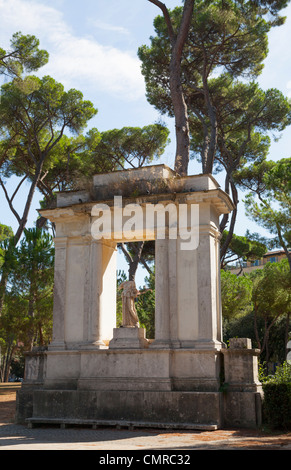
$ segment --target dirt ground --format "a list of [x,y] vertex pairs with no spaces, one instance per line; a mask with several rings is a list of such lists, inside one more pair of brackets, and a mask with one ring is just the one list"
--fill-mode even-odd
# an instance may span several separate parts
[[16,402],[16,391],[21,387],[21,383],[14,383],[0,383],[0,425],[3,423],[13,423],[14,421]]
[[[26,432],[26,426],[14,425],[16,402],[16,391],[21,387],[20,383],[0,384],[0,449],[41,449],[53,449],[60,445],[68,449],[84,448],[85,444],[82,438],[82,432],[87,441],[86,448],[98,450],[114,449],[118,450],[133,449],[157,449],[226,450],[291,450],[291,433],[285,433],[281,432],[273,433],[256,430],[234,430],[230,429],[213,431],[172,431],[141,429],[133,431],[111,429],[91,431],[90,438],[88,429],[61,429],[48,427],[46,431],[43,427],[39,430],[38,438],[32,448],[31,435],[26,447],[23,438]],[[20,435],[22,436],[22,446],[19,447]],[[57,439],[58,434],[61,438],[61,445]],[[78,444],[76,444],[76,435],[78,435]],[[37,432],[36,428],[29,432]],[[56,438],[50,437],[54,435]]]

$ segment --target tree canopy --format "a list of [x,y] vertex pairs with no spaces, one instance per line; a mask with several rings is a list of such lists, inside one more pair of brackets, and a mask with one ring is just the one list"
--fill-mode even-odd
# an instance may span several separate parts
[[288,259],[291,271],[291,255],[290,251],[291,245],[291,167],[291,158],[285,158],[276,162],[270,161],[248,167],[245,171],[238,172],[237,177],[239,184],[244,188],[251,190],[247,195],[245,199],[246,209],[247,215],[272,234],[271,247],[282,247]]
[[[97,114],[97,110],[91,102],[84,99],[82,92],[74,89],[65,90],[64,86],[49,76],[39,78],[33,75],[22,76],[20,72],[26,72],[41,65],[47,55],[38,49],[39,42],[33,37],[24,37],[19,34],[13,38],[19,42],[23,41],[23,48],[13,55],[14,60],[22,60],[24,68],[19,68],[17,74],[11,75],[11,80],[1,87],[0,126],[0,184],[10,209],[17,221],[18,228],[3,253],[3,260],[7,261],[21,238],[26,226],[32,200],[38,189],[43,197],[41,207],[54,207],[56,191],[83,189],[91,181],[94,174],[130,167],[140,167],[160,157],[169,141],[169,132],[165,125],[158,123],[141,127],[127,127],[100,132],[95,127],[83,134],[90,119]],[[16,196],[23,187],[24,182],[29,183],[29,188],[22,212],[15,205]],[[0,312],[9,273],[8,264],[4,261],[0,286]],[[12,176],[16,176],[18,180],[11,194],[7,191],[6,182]],[[37,222],[38,227],[44,226],[45,218],[39,218]]]
[[[183,156],[183,172],[187,171],[190,147],[186,145],[186,134],[196,135],[191,126],[192,115],[199,121],[203,135],[201,156],[203,173],[212,173],[216,152],[219,126],[217,112],[218,102],[214,103],[214,97],[226,81],[227,74],[236,80],[240,78],[254,80],[262,71],[263,63],[268,51],[268,40],[267,35],[271,27],[284,23],[284,18],[279,16],[280,10],[286,6],[288,2],[262,2],[219,0],[215,1],[195,0],[184,3],[184,7],[177,7],[170,11],[161,2],[151,1],[163,11],[163,16],[157,16],[154,21],[154,25],[156,36],[150,38],[151,46],[141,46],[137,52],[142,62],[142,72],[145,78],[148,101],[163,113],[175,116],[177,139],[180,131],[179,122],[184,123],[185,149]],[[171,83],[174,73],[176,77],[176,86],[179,90],[184,102],[177,105]],[[182,50],[176,51],[175,44],[184,30],[184,41],[181,46]],[[210,81],[216,76],[220,77],[220,86],[213,90]],[[185,16],[191,14],[191,21],[185,25]],[[175,61],[179,63],[177,68],[173,71]]]
[[39,229],[25,229],[24,236],[21,240],[19,247],[14,247],[13,252],[9,252],[14,261],[9,264],[9,273],[4,305],[0,317],[0,346],[2,346],[3,361],[0,365],[0,374],[4,380],[8,381],[9,368],[13,354],[20,346],[29,351],[35,346],[42,346],[48,343],[51,338],[52,328],[52,316],[54,269],[54,250],[52,237],[47,233]]
[[[90,101],[84,100],[81,92],[73,89],[65,91],[63,85],[55,81],[52,77],[46,76],[41,79],[34,76],[28,76],[23,79],[16,78],[11,82],[2,86],[2,96],[0,112],[0,125],[3,136],[0,147],[1,153],[7,157],[2,165],[0,177],[0,182],[10,207],[18,222],[19,227],[15,235],[15,243],[19,240],[25,227],[32,199],[45,167],[49,165],[49,159],[52,151],[64,134],[66,129],[76,134],[83,130],[87,123],[97,112]],[[30,191],[22,215],[18,214],[13,205],[13,197],[8,196],[2,177],[9,177],[12,173],[30,181]]]
[[[230,263],[240,263],[241,267],[242,267],[243,262],[256,260],[262,258],[267,251],[268,244],[268,240],[256,233],[252,234],[247,230],[245,236],[239,236],[234,233],[228,246],[228,249],[225,255],[221,260],[221,267],[224,268]],[[228,232],[225,230],[222,235],[221,240],[222,245],[228,236]]]
[[[264,61],[268,53],[268,34],[271,28],[284,23],[284,17],[280,16],[280,10],[286,6],[288,2],[211,1],[201,0],[194,2],[192,15],[180,58],[179,69],[175,73],[179,75],[179,89],[184,101],[179,110],[174,104],[171,83],[173,73],[171,66],[175,52],[171,35],[178,36],[182,29],[186,5],[169,10],[161,7],[160,2],[154,2],[163,12],[163,16],[157,16],[154,21],[155,35],[150,38],[150,45],[144,45],[139,48],[138,52],[146,85],[146,95],[149,102],[162,113],[175,118],[176,134],[182,127],[186,136],[184,142],[183,164],[179,161],[182,151],[176,151],[176,171],[180,172],[179,165],[182,169],[182,173],[186,175],[190,156],[200,161],[203,173],[214,173],[223,170],[225,177],[225,190],[232,198],[234,209],[231,215],[227,214],[222,218],[220,227],[221,233],[227,228],[228,234],[221,247],[221,259],[225,256],[235,228],[239,200],[237,186],[233,176],[236,171],[252,163],[263,160],[268,154],[271,141],[270,133],[279,135],[291,122],[291,109],[289,100],[277,89],[262,90],[255,81],[263,69]],[[177,125],[177,114],[184,116],[184,124]]]
[[23,35],[19,32],[13,34],[10,44],[10,49],[6,50],[0,47],[0,75],[4,75],[10,77],[21,76],[24,71],[28,73],[36,70],[47,63],[49,58],[49,55],[47,51],[39,49],[39,41],[34,35]]
[[[288,340],[289,322],[291,307],[291,282],[290,271],[288,265],[287,260],[284,260],[279,263],[268,263],[261,269],[253,271],[250,275],[253,284],[252,293],[252,300],[254,312],[254,328],[258,346],[262,353],[265,352],[267,362],[269,359],[269,351],[268,351],[270,331],[280,317],[286,315],[287,319],[287,331],[286,340]],[[260,317],[263,321],[263,330],[260,335],[258,326]]]

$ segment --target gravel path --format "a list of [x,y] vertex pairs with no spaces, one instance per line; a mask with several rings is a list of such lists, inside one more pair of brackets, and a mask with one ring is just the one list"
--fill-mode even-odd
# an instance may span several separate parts
[[[291,433],[268,434],[252,430],[187,431],[169,431],[154,429],[136,429],[132,430],[111,428],[68,427],[62,430],[59,426],[40,426],[30,429],[26,426],[14,424],[16,390],[18,386],[14,384],[0,384],[0,450],[97,450],[101,452],[98,458],[109,458],[106,451],[118,451],[122,454],[130,456],[134,455],[135,463],[149,463],[149,452],[154,452],[162,458],[166,459],[164,463],[178,464],[187,463],[187,452],[189,452],[189,464],[193,457],[192,450],[291,450]],[[129,467],[133,462],[123,460],[117,463]],[[181,451],[180,462],[175,460]],[[138,453],[128,454],[128,451],[141,451]],[[167,461],[172,455],[172,461]],[[148,461],[142,462],[145,457]],[[112,454],[116,456],[116,452]],[[102,461],[98,463],[106,463]]]

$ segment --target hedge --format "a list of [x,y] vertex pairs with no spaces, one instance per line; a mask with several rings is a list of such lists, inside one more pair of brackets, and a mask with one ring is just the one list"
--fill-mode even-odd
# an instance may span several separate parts
[[291,383],[278,383],[272,381],[263,383],[263,389],[264,395],[263,406],[264,420],[270,427],[274,429],[278,429],[291,430]]

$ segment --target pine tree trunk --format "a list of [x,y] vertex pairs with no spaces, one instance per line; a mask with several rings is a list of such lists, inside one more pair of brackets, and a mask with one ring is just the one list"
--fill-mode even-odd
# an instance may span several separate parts
[[176,142],[175,170],[179,175],[183,176],[187,175],[189,161],[190,143],[189,126],[187,109],[182,88],[180,73],[180,63],[177,63],[175,56],[171,59],[170,72],[170,85],[171,95],[175,118]]

